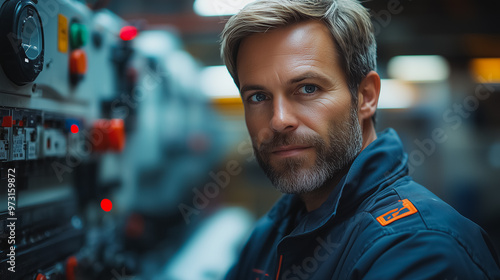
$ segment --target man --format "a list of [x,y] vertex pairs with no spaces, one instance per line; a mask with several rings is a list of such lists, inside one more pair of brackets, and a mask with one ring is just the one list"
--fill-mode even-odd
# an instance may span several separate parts
[[286,194],[257,225],[242,253],[239,261],[229,274],[227,279],[484,279],[500,279],[498,259],[484,231],[408,176],[407,156],[395,131],[390,129],[376,135],[373,121],[380,90],[380,79],[376,71],[376,45],[368,12],[355,0],[268,0],[251,3],[229,20],[222,34],[222,54],[227,67],[240,91],[245,110],[245,117],[257,160],[275,186]]

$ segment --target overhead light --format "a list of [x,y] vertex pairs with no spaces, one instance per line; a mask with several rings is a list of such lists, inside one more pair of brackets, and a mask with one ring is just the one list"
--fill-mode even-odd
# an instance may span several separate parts
[[139,36],[134,42],[136,48],[148,56],[152,56],[165,55],[172,53],[176,50],[180,48],[180,40],[174,36],[171,32],[164,30],[149,30],[142,32]]
[[237,13],[245,6],[250,3],[256,0],[196,0],[193,5],[195,13],[201,16],[220,16],[233,15]]
[[435,55],[423,55],[421,56],[396,56],[391,59],[388,64],[388,74],[391,78],[405,81],[416,82],[428,82],[445,81],[449,76],[450,70],[446,59],[441,56]]
[[500,58],[480,58],[476,59],[472,59],[470,65],[471,71],[475,80],[479,83],[500,83]]
[[377,109],[403,109],[413,107],[416,103],[416,98],[415,98],[417,89],[412,85],[406,82],[400,81],[401,80],[381,79],[381,90]]
[[200,76],[200,84],[204,85],[204,92],[211,98],[239,97],[239,91],[235,84],[226,67],[227,66],[212,66],[206,67],[201,71]]

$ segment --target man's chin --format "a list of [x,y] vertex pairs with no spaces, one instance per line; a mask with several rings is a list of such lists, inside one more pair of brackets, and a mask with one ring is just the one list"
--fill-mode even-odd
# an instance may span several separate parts
[[284,172],[279,172],[274,171],[274,174],[267,174],[272,183],[277,190],[283,193],[290,194],[302,194],[306,193],[311,192],[321,187],[327,181],[328,175],[324,173],[311,170],[310,168],[303,168],[294,171],[288,170]]

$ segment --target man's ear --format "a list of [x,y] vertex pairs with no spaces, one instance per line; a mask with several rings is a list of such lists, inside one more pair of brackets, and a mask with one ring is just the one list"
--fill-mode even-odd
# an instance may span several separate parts
[[359,86],[358,91],[358,115],[361,122],[370,119],[375,113],[377,106],[380,92],[381,84],[380,78],[378,74],[374,71],[370,71],[362,81]]

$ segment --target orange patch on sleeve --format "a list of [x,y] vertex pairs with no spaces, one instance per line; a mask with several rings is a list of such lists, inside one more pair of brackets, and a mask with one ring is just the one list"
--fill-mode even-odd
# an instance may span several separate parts
[[401,201],[401,206],[391,210],[383,214],[376,218],[377,221],[383,226],[385,226],[395,221],[418,212],[418,211],[415,207],[408,199],[403,199],[405,200],[399,200],[400,203]]

